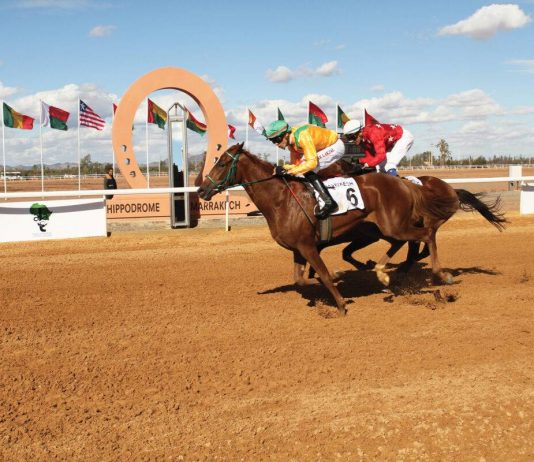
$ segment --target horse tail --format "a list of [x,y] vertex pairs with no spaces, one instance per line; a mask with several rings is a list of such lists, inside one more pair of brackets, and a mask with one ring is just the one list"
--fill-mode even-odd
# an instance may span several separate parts
[[472,212],[478,211],[487,221],[496,227],[499,231],[503,231],[505,227],[505,223],[509,223],[505,217],[503,212],[501,212],[501,200],[500,195],[494,202],[484,201],[480,198],[484,197],[484,193],[472,193],[463,189],[454,189],[460,202],[460,208],[465,211]]
[[423,188],[419,186],[408,183],[408,185],[414,193],[414,207],[412,213],[413,218],[416,219],[427,216],[440,221],[446,221],[459,209],[459,199],[450,187],[450,191],[438,193],[428,189]]

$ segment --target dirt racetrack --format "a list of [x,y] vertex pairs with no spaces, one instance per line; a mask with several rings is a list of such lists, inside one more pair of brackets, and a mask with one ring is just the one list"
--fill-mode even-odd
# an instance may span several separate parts
[[[501,234],[479,216],[457,215],[438,233],[441,261],[456,277],[453,286],[432,286],[427,261],[404,278],[395,277],[392,292],[384,292],[372,272],[356,272],[340,259],[340,247],[323,252],[329,267],[345,270],[338,287],[350,300],[348,317],[336,319],[334,306],[321,285],[298,290],[292,285],[292,256],[273,242],[266,227],[236,227],[229,233],[216,229],[115,233],[111,237],[0,245],[1,340],[0,345],[0,461],[117,461],[240,460],[357,461],[362,460],[521,461],[534,460],[534,218],[510,213],[511,225]],[[358,253],[360,259],[378,258],[386,247],[378,243]]]

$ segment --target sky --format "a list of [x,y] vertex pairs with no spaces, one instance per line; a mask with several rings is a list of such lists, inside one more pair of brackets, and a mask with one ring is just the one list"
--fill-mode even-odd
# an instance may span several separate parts
[[[0,98],[20,113],[37,118],[32,131],[5,128],[3,144],[7,166],[39,164],[41,151],[39,123],[40,100],[70,112],[68,132],[42,128],[43,162],[77,162],[79,134],[81,155],[91,154],[93,161],[110,162],[112,157],[111,136],[112,107],[138,78],[159,67],[172,66],[183,68],[207,80],[222,103],[229,123],[236,127],[236,141],[245,141],[249,108],[264,126],[276,118],[278,107],[291,125],[306,124],[308,101],[315,103],[329,116],[327,127],[335,129],[336,103],[352,118],[361,118],[364,108],[382,123],[397,123],[414,133],[415,141],[409,156],[433,149],[440,139],[446,139],[454,159],[499,155],[534,157],[534,0],[500,3],[469,0],[402,1],[330,0],[249,2],[233,0],[193,2],[189,1],[63,0],[0,0]],[[108,121],[103,132],[83,127],[78,131],[77,112],[78,97]],[[200,121],[205,119],[195,102],[179,91],[157,91],[149,97],[166,110],[175,102],[184,102]],[[137,110],[134,148],[139,163],[144,163],[147,149],[145,127],[146,105]],[[165,132],[154,125],[149,126],[149,156],[151,163],[167,156]],[[275,146],[249,129],[249,149],[255,153],[268,153],[274,160]],[[206,149],[206,139],[189,130],[190,151],[193,155]]]

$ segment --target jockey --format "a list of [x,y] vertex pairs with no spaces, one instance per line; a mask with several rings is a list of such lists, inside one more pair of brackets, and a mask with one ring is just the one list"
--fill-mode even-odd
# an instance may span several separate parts
[[316,173],[329,166],[340,159],[344,155],[345,149],[343,142],[339,138],[337,133],[331,130],[313,125],[304,125],[296,127],[291,127],[283,120],[276,120],[267,126],[265,132],[267,138],[282,149],[288,148],[290,152],[290,164],[275,168],[275,174],[282,175],[286,174],[295,175],[304,175],[318,193],[325,205],[314,213],[320,219],[324,219],[337,210],[338,206]]
[[392,124],[377,124],[362,126],[360,120],[350,120],[343,126],[343,132],[347,139],[354,139],[357,145],[363,144],[364,156],[358,160],[365,167],[376,167],[377,171],[384,172],[393,176],[397,176],[397,166],[401,160],[412,146],[414,139],[413,135],[407,130],[398,125]]

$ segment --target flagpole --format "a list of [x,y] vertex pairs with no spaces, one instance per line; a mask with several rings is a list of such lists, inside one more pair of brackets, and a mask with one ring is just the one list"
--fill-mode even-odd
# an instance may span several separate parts
[[248,151],[249,147],[249,140],[248,142],[249,136],[248,132],[249,126],[249,122],[248,124],[249,116],[248,108],[247,107],[246,122],[246,134],[245,143],[245,147]]
[[[3,114],[3,110],[2,113],[2,138],[3,160],[3,167],[4,189],[4,193],[7,193],[6,169],[6,165],[5,146],[5,126]],[[2,110],[4,107],[4,101],[2,101]],[[7,200],[7,196],[6,195],[5,200]]]
[[147,186],[149,189],[150,185],[149,162],[149,148],[148,141],[149,143],[148,132],[148,98],[147,100],[147,108],[146,127],[146,158],[147,178]]
[[[115,156],[113,146],[113,142],[112,145],[112,162],[113,174],[115,177]],[[112,104],[112,128],[113,128],[115,113],[113,105],[113,102]]]
[[78,100],[78,187],[80,191],[81,189],[81,167],[80,146],[80,97]]
[[338,118],[339,114],[339,107],[337,101],[336,104],[336,109],[335,113],[336,117],[335,122],[335,129],[336,133],[340,133],[338,132],[339,128],[339,122]]
[[40,104],[40,121],[39,125],[40,145],[40,151],[41,173],[41,189],[43,193],[44,191],[44,176],[43,155],[43,146],[42,137],[43,109],[42,102],[43,101],[39,100]]

